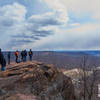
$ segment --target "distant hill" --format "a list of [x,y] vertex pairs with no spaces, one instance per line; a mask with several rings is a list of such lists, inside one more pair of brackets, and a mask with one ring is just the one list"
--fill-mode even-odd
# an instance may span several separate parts
[[[82,61],[84,56],[87,56],[87,65],[91,67],[95,65],[94,64],[97,66],[100,66],[100,51],[33,51],[33,60],[39,61],[43,62],[47,64],[53,64],[58,67],[71,68],[81,67],[83,62]],[[14,62],[15,60],[14,52],[11,52],[11,61]],[[4,56],[5,56],[7,62],[7,52],[4,52]],[[27,60],[29,60],[29,56],[27,56]],[[19,54],[19,59],[21,59],[21,57]]]

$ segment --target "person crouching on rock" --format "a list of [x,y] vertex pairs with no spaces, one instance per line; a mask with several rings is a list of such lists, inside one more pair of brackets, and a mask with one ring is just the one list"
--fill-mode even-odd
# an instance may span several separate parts
[[5,71],[6,67],[6,61],[2,52],[1,53],[1,48],[0,50],[0,61],[1,67],[1,71]]
[[16,61],[15,59],[16,63],[18,63],[18,58],[19,54],[18,49],[15,53]]

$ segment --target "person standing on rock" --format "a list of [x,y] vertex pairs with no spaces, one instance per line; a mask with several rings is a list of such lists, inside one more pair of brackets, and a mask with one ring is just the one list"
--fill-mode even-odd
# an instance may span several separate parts
[[24,50],[22,50],[21,53],[21,60],[23,63],[24,59]]
[[30,50],[28,53],[29,55],[29,60],[32,61],[32,59],[33,53],[31,49]]
[[16,63],[18,63],[18,58],[19,54],[18,49],[15,53],[16,61],[15,59]]
[[11,53],[9,51],[8,54],[8,64],[10,64]]
[[1,67],[1,71],[5,71],[6,67],[6,61],[2,52],[1,53],[1,48],[0,50],[0,61]]
[[24,50],[24,62],[26,62],[27,58],[27,52],[28,51]]

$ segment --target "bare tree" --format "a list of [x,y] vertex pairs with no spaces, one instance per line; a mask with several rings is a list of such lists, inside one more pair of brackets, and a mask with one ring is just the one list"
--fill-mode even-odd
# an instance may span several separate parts
[[89,56],[84,56],[83,59],[82,67],[82,71],[80,72],[81,86],[83,87],[82,90],[83,88],[82,92],[82,96],[83,100],[93,100],[93,98],[95,86],[97,73],[96,66],[93,67],[95,68],[90,68],[88,71],[88,66],[86,65],[88,57]]

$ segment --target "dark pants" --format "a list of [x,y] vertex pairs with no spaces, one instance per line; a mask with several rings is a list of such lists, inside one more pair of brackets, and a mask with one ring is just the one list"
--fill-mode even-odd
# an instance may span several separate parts
[[10,58],[8,58],[8,64],[10,64]]
[[18,63],[18,56],[16,56],[16,63]]
[[32,55],[29,56],[30,60],[31,62],[32,60]]
[[24,56],[23,61],[26,62],[27,58],[26,60],[26,56]]
[[23,57],[22,55],[21,60],[23,63]]
[[5,71],[6,68],[5,65],[1,65],[1,71]]

